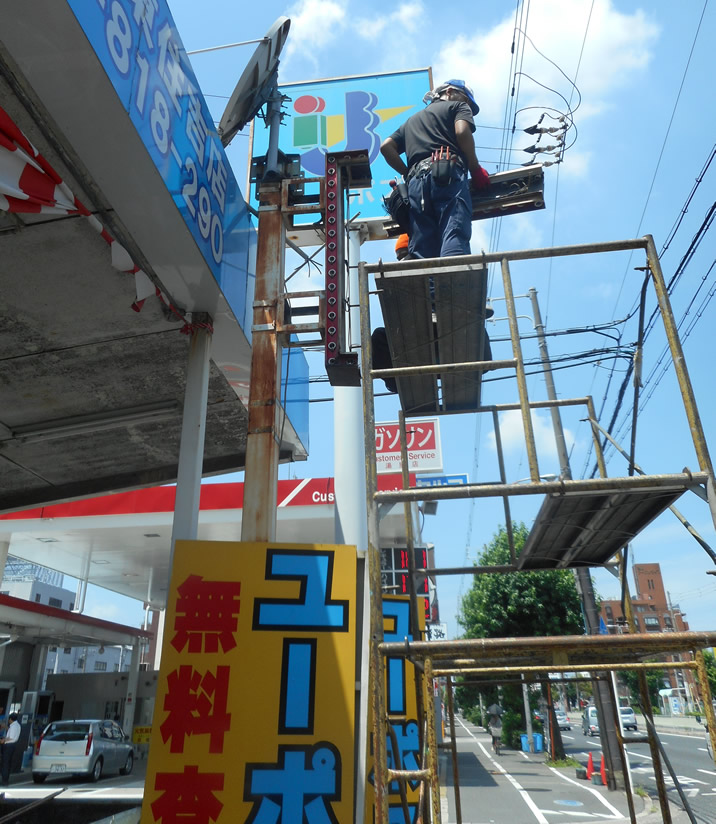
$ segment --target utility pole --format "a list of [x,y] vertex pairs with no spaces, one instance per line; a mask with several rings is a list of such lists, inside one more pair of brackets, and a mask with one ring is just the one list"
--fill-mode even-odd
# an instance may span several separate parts
[[[599,718],[600,736],[607,767],[609,789],[616,789],[623,767],[615,723],[616,709],[607,683],[595,678],[592,683],[594,699]],[[577,588],[581,598],[586,626],[588,634],[599,634],[599,616],[591,576],[588,569],[579,568],[574,571]],[[536,290],[531,287],[528,292],[532,306],[535,330],[537,334],[548,398],[553,401],[558,400],[550,364],[548,350]],[[569,457],[560,414],[558,406],[552,406],[550,409],[562,477],[568,480],[572,479]]]

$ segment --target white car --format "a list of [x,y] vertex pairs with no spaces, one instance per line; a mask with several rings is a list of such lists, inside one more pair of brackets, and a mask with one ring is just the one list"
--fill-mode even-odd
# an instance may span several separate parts
[[631,707],[620,707],[619,709],[622,725],[625,730],[632,729],[636,731],[638,728],[635,713]]
[[555,717],[557,721],[558,726],[560,730],[571,730],[571,725],[569,719],[567,715],[564,711],[560,710],[555,710]]
[[32,763],[32,775],[34,783],[43,783],[48,776],[59,776],[80,775],[97,782],[103,773],[118,772],[125,776],[132,772],[134,756],[132,744],[118,724],[110,720],[72,720],[49,723],[36,743]]

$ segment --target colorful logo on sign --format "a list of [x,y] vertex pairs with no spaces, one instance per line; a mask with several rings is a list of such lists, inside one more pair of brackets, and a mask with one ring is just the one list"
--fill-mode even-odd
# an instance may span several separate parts
[[[279,146],[285,154],[300,154],[302,170],[309,176],[323,176],[325,172],[325,154],[331,151],[361,150],[368,152],[373,180],[372,188],[357,191],[351,205],[360,209],[362,217],[385,217],[381,196],[388,192],[388,181],[396,175],[380,155],[380,145],[405,119],[422,105],[420,101],[430,86],[428,69],[414,72],[320,81],[281,87],[280,91],[289,99],[288,112],[280,131]],[[265,154],[268,142],[268,131],[254,127],[252,156]]]
[[306,95],[299,97],[294,103],[294,108],[297,114],[293,120],[293,132],[294,146],[301,148],[313,147],[301,155],[301,163],[304,169],[316,175],[322,175],[325,170],[325,154],[328,149],[344,141],[343,150],[367,150],[371,163],[378,156],[381,140],[375,129],[382,121],[384,113],[376,113],[377,96],[371,92],[359,90],[345,93],[345,115],[329,115],[324,114],[326,103],[323,98]]

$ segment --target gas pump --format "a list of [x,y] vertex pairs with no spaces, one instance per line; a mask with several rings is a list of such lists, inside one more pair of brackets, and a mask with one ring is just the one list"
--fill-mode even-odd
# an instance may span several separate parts
[[31,749],[49,722],[55,693],[51,691],[26,691],[23,695],[18,719],[21,725],[21,733],[16,753],[23,753],[29,747]]

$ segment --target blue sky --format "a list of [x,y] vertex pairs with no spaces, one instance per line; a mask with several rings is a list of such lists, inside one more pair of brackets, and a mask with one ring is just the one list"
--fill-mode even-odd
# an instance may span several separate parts
[[[230,0],[170,0],[170,6],[187,51],[261,37],[281,14],[291,18],[291,29],[279,72],[282,83],[432,66],[435,81],[462,76],[473,88],[481,107],[475,136],[480,160],[489,173],[526,162],[531,156],[521,151],[535,140],[521,131],[547,112],[542,125],[553,125],[570,104],[573,122],[562,164],[545,169],[547,208],[542,212],[473,224],[474,252],[606,241],[653,234],[667,282],[691,249],[672,295],[675,317],[682,325],[685,353],[709,443],[716,450],[716,415],[711,362],[712,291],[716,290],[714,231],[709,229],[716,161],[702,173],[715,145],[711,47],[716,35],[716,10],[702,1],[633,3],[623,0],[545,0],[535,3],[454,0],[384,4],[364,0],[240,3]],[[610,420],[637,330],[635,311],[642,282],[643,255],[616,254],[513,265],[514,292],[518,296],[536,288],[548,332],[614,323],[605,334],[585,333],[549,337],[552,358],[598,349],[581,367],[568,359],[554,375],[559,397],[593,396],[604,426]],[[642,396],[646,400],[637,423],[637,462],[652,474],[698,468],[672,367],[662,374],[663,331],[658,321],[646,340]],[[668,512],[633,543],[635,561],[661,563],[667,590],[685,612],[693,630],[715,628],[716,577],[705,575],[711,561]],[[469,565],[505,518],[500,501],[440,502],[437,515],[425,519],[424,537],[435,544],[437,565]],[[491,420],[461,415],[442,419],[445,472],[466,472],[478,482],[497,478]],[[217,122],[254,45],[192,56],[194,71]],[[312,450],[308,462],[280,468],[281,478],[333,475],[331,403],[311,405]],[[593,462],[583,408],[564,414],[574,477],[590,476]],[[510,481],[529,475],[516,420],[509,415],[502,423]],[[500,278],[493,275],[489,284],[497,313],[489,328],[495,357],[510,357]],[[535,415],[541,473],[559,473],[548,414]],[[441,617],[454,635],[457,600],[471,580],[440,578]],[[691,494],[677,504],[708,541],[716,546],[713,523],[707,505]],[[244,190],[249,146],[247,131],[236,136],[228,152],[237,179]],[[484,382],[483,403],[500,403],[517,399],[513,378]],[[617,422],[617,439],[628,448],[632,388],[630,383]],[[607,573],[597,572],[597,590],[605,597],[617,597],[618,585]],[[521,499],[512,516],[530,523],[540,501]],[[398,402],[389,397],[378,401],[377,420],[395,420]],[[394,257],[390,243],[365,244],[363,258]],[[626,475],[626,462],[612,451],[607,454],[609,475]],[[534,373],[528,383],[531,398],[546,398],[543,378]],[[299,274],[293,288],[320,288],[320,279]],[[327,382],[311,384],[312,398],[331,397]],[[311,376],[321,375],[321,358],[310,357]],[[533,341],[525,343],[526,359],[539,356]],[[531,315],[527,298],[518,298],[518,312]],[[601,350],[621,344],[619,359]],[[647,318],[656,304],[651,290],[646,304]],[[511,65],[512,38],[517,38],[516,61]],[[533,325],[527,316],[519,321],[525,333]]]

